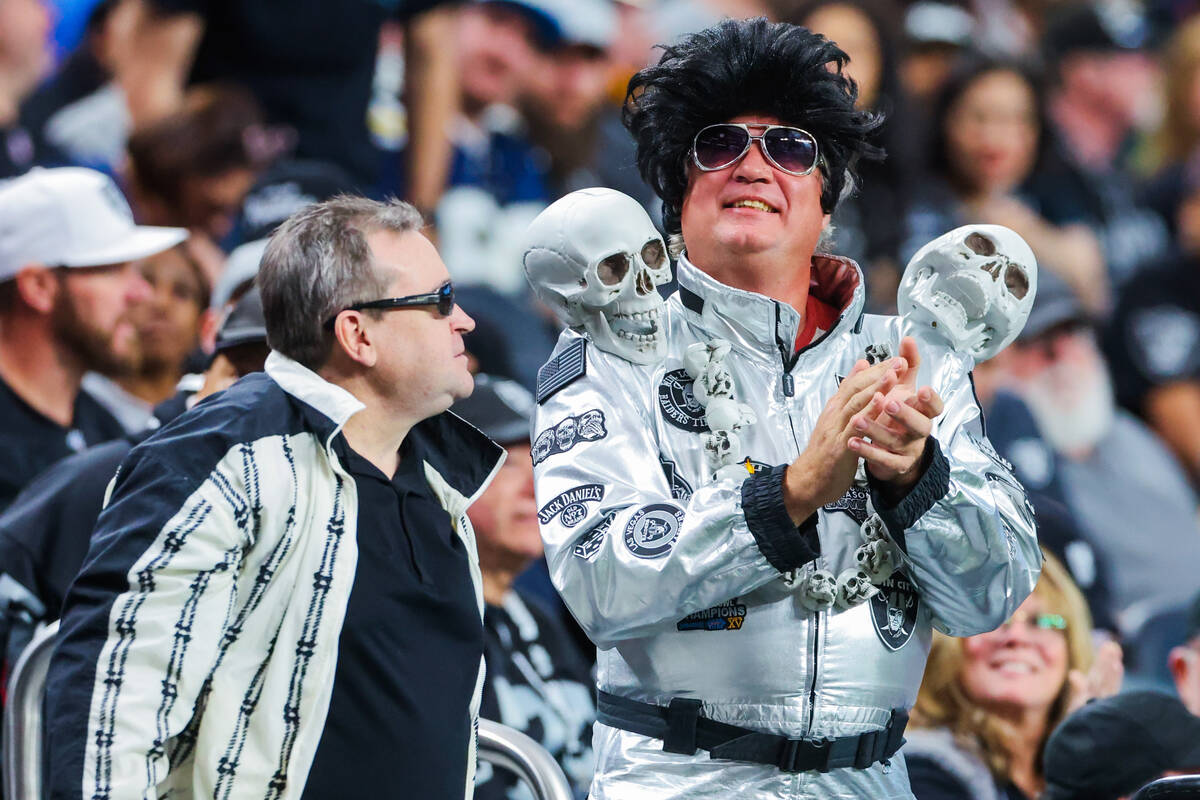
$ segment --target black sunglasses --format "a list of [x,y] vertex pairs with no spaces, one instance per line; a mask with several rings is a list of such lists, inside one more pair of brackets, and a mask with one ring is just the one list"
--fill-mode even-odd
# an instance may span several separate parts
[[[452,281],[446,281],[436,291],[432,292],[395,298],[388,298],[358,303],[346,307],[341,311],[382,310],[425,307],[434,306],[438,315],[442,317],[447,317],[452,313],[455,306],[455,298],[454,287]],[[332,329],[338,315],[343,312],[339,312],[328,319],[325,324],[325,329]]]
[[701,171],[716,171],[729,167],[745,156],[753,142],[757,140],[767,161],[777,168],[791,175],[802,176],[810,174],[818,165],[819,159],[817,142],[811,133],[795,127],[778,125],[754,126],[765,128],[760,135],[751,135],[748,125],[739,123],[722,123],[704,127],[694,138],[692,154],[695,163]]

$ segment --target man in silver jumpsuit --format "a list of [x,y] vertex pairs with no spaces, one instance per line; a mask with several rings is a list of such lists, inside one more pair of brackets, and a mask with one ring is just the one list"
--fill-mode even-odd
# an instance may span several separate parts
[[[857,157],[872,151],[866,140],[877,121],[854,108],[855,87],[842,71],[846,57],[836,46],[802,28],[759,21],[728,21],[684,39],[632,79],[626,123],[637,140],[639,167],[663,199],[667,233],[683,234],[676,292],[661,316],[669,351],[663,363],[641,366],[604,351],[568,329],[541,374],[534,425],[536,491],[552,581],[598,648],[599,711],[593,798],[912,798],[900,746],[903,727],[920,683],[933,628],[962,637],[997,628],[1031,591],[1042,561],[1022,489],[986,440],[970,382],[971,359],[930,341],[910,338],[899,318],[865,315],[862,272],[848,259],[813,253]],[[739,433],[746,450],[745,477],[715,476],[701,445],[708,424],[682,360],[689,344],[727,340],[736,400],[752,407],[758,421]],[[854,566],[861,525],[873,512],[886,524],[887,538],[902,553],[900,567],[866,603],[811,611],[800,595],[816,568],[837,575]]]

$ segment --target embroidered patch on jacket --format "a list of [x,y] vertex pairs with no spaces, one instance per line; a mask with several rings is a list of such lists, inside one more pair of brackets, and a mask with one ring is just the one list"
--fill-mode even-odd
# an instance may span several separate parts
[[658,406],[665,420],[670,424],[685,431],[698,433],[709,430],[704,406],[696,399],[693,389],[694,380],[685,369],[681,368],[665,373],[657,391]]
[[599,551],[615,517],[615,513],[610,513],[592,528],[573,548],[573,555],[584,560],[592,560]]
[[852,485],[841,498],[823,507],[826,512],[842,512],[847,514],[861,526],[869,516],[867,503],[869,496],[868,490]]
[[539,406],[556,393],[586,374],[586,339],[577,339],[543,365],[538,372],[536,399]]
[[558,517],[565,527],[574,527],[584,520],[588,513],[587,502],[601,502],[606,491],[602,485],[594,483],[575,487],[560,494],[551,500],[538,511],[539,522],[545,526]]
[[676,540],[683,523],[684,515],[682,509],[670,504],[650,504],[639,509],[631,517],[624,530],[624,540],[627,547],[636,557],[649,559],[659,557],[668,553]]
[[670,488],[672,498],[684,502],[689,501],[694,491],[690,484],[678,473],[677,466],[674,462],[660,455],[659,459]]
[[747,606],[738,602],[739,598],[734,598],[726,602],[701,611],[695,612],[678,621],[676,626],[678,631],[714,631],[741,630],[747,614]]
[[879,586],[879,592],[872,596],[869,601],[872,620],[875,629],[885,647],[892,651],[897,651],[911,639],[917,623],[919,597],[915,586],[903,571],[896,571]]
[[1001,466],[1010,472],[1014,471],[1013,464],[999,454],[989,440],[985,437],[980,437],[970,432],[965,432],[966,437],[990,460],[994,463]]
[[604,413],[598,409],[591,409],[578,416],[569,416],[543,431],[534,442],[532,450],[532,461],[535,466],[553,455],[569,451],[578,443],[595,441],[607,437]]

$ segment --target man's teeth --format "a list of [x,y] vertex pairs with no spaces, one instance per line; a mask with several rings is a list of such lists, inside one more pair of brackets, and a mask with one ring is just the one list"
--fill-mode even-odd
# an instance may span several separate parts
[[1011,662],[1003,662],[997,666],[1000,671],[1024,674],[1029,674],[1033,672],[1032,666],[1027,663],[1009,661]]
[[776,210],[764,202],[757,200],[738,200],[729,207],[736,208],[750,208],[770,213],[778,213]]

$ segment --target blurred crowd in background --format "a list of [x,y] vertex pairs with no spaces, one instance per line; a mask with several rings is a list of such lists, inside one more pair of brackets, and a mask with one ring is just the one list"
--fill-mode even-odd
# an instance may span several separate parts
[[[1039,589],[1008,626],[971,642],[937,641],[914,722],[973,742],[1003,797],[1034,797],[1046,786],[1040,758],[1054,725],[1085,699],[1129,688],[1177,689],[1194,714],[1200,711],[1200,520],[1200,3],[1196,0],[913,0],[252,0],[0,0],[0,181],[39,167],[86,166],[112,176],[140,223],[187,228],[187,240],[107,277],[100,288],[77,281],[39,309],[35,290],[0,272],[0,407],[19,410],[0,420],[0,527],[0,590],[12,616],[51,620],[77,562],[48,551],[27,580],[11,559],[38,560],[21,541],[32,515],[62,512],[52,463],[107,440],[136,437],[163,416],[155,408],[200,388],[215,362],[228,381],[256,367],[266,350],[229,351],[228,313],[247,293],[271,229],[301,206],[345,192],[406,198],[421,210],[456,283],[459,303],[478,323],[467,344],[477,372],[493,376],[472,420],[528,453],[527,430],[514,425],[559,331],[525,286],[520,255],[526,226],[548,204],[573,189],[605,185],[636,197],[657,220],[657,200],[638,174],[620,114],[629,76],[658,57],[655,46],[728,17],[765,16],[822,32],[847,51],[860,105],[886,117],[877,137],[888,158],[858,165],[859,183],[834,213],[825,248],[856,260],[866,274],[869,311],[894,314],[902,267],[919,246],[959,224],[996,222],[1020,232],[1039,258],[1039,296],[1021,339],[974,374],[992,443],[1014,466],[1036,510],[1043,547],[1054,557]],[[510,658],[492,707],[504,721],[537,734],[586,788],[590,654],[539,569],[531,471],[512,476],[481,529],[481,555],[496,580],[488,630]],[[79,383],[45,366],[64,352],[87,367]],[[989,717],[991,702],[1030,708],[1016,721]],[[994,653],[1034,652],[1018,667]],[[32,221],[0,217],[0,244],[9,228]],[[510,598],[513,580],[538,611]],[[1040,646],[1058,636],[1061,654]]]

